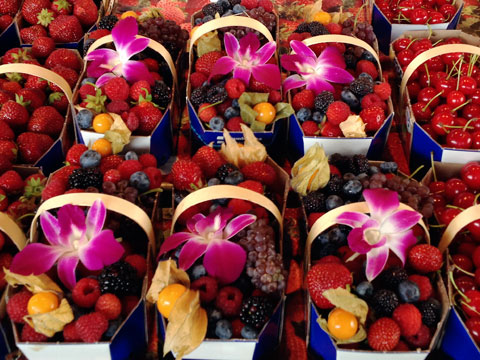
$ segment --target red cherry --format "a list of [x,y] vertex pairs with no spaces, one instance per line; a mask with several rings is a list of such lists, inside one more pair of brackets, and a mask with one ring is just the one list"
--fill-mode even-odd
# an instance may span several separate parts
[[471,258],[474,251],[477,245],[473,242],[462,240],[457,249],[457,253],[459,253],[467,256]]
[[477,87],[477,83],[475,79],[473,77],[469,76],[461,76],[459,82],[459,91],[466,95],[472,95],[476,89]]
[[432,85],[435,87],[436,87],[436,84],[439,80],[446,79],[448,75],[447,74],[446,72],[442,71],[437,71],[439,72],[434,72],[430,74],[431,78]]
[[[457,117],[453,120],[455,120],[455,126],[458,126],[465,127],[468,121],[466,119],[459,117]],[[464,130],[470,130],[470,126],[469,126]]]
[[411,39],[407,38],[400,38],[402,39],[397,39],[393,44],[394,51],[398,54],[400,51],[404,50],[410,45],[411,41]]
[[445,195],[447,199],[452,200],[453,200],[455,196],[463,192],[469,191],[468,190],[467,185],[461,179],[457,178],[451,178],[446,182],[445,187]]
[[458,266],[460,268],[468,272],[471,272],[473,268],[473,264],[471,259],[468,257],[464,255],[460,254],[456,254],[451,256],[454,264]]
[[471,101],[472,99],[472,104],[480,104],[480,89],[475,89],[472,93],[470,97]]
[[435,83],[435,87],[437,90],[438,91],[443,91],[442,97],[446,97],[448,93],[449,92],[454,89],[455,89],[456,85],[456,84],[453,78],[448,79],[444,78],[446,79],[440,79]]
[[426,87],[422,89],[421,89],[417,97],[417,100],[422,102],[429,103],[429,108],[433,108],[437,107],[440,103],[440,98],[439,91],[438,91],[432,87]]
[[[449,68],[459,61],[459,60],[463,55],[463,53],[455,52],[451,52],[453,53],[448,53],[441,55],[441,57],[443,61]],[[449,79],[452,79],[455,83],[456,86],[456,79],[452,77],[452,78]]]
[[425,9],[421,8],[413,8],[415,9],[411,10],[409,19],[412,24],[426,24],[429,17],[428,13]]
[[430,18],[428,22],[430,24],[440,24],[445,22],[445,20],[443,16],[440,12],[436,11],[433,11],[429,13]]
[[408,92],[411,100],[415,100],[417,98],[419,91],[420,93],[421,88],[418,82],[414,81],[410,82],[407,85]]
[[462,129],[453,129],[447,134],[446,141],[446,146],[449,147],[460,149],[467,149],[471,148],[472,142],[472,138],[470,134]]
[[475,342],[480,343],[480,318],[479,315],[468,318],[465,323],[465,324],[470,334],[474,340]]
[[[435,57],[431,59],[430,59],[426,62],[428,66],[428,69],[432,71],[440,71],[444,70],[445,66],[441,58],[439,57]],[[420,69],[425,69],[425,67],[421,67]]]
[[426,6],[432,8],[436,5],[436,4],[435,0],[424,0],[423,2],[425,7]]
[[478,130],[473,133],[472,134],[472,148],[475,149],[480,149],[480,131]]
[[[446,39],[444,43],[445,44],[461,44],[463,43],[462,39],[461,39],[457,37],[452,37],[447,39]],[[447,2],[450,3],[452,2]]]
[[413,2],[410,0],[404,0],[400,2],[399,2],[398,6],[399,12],[403,14],[405,17],[410,18],[412,10],[415,8]]
[[446,103],[454,108],[465,103],[466,99],[466,97],[461,91],[455,90],[451,90],[447,95],[446,99]]
[[475,283],[477,286],[480,285],[480,268],[479,268],[475,270]]
[[480,246],[477,246],[474,251],[472,255],[472,260],[476,268],[479,268],[480,266]]
[[417,52],[420,50],[427,50],[432,48],[433,46],[430,40],[431,39],[425,38],[421,39],[419,39],[416,41],[412,43],[411,48],[413,52]]
[[433,126],[433,129],[438,135],[443,136],[447,134],[448,128],[448,127],[453,126],[454,126],[454,117],[450,114],[445,112],[441,112],[441,113],[434,115],[431,121],[431,125]]
[[443,193],[445,190],[445,182],[441,181],[434,181],[429,184],[429,186],[430,192],[434,194]]
[[[476,243],[480,242],[480,220],[476,220],[478,221],[474,221],[467,225],[467,230],[469,231],[472,238]],[[474,263],[478,263],[480,266],[480,251],[479,254],[476,256],[479,256],[478,262],[475,261],[475,252],[473,256],[474,262]],[[477,264],[476,267],[478,267]]]
[[409,49],[405,49],[407,50],[400,51],[397,56],[397,60],[398,60],[400,65],[403,67],[403,66],[407,66],[413,59],[414,57],[414,53]]
[[422,72],[419,76],[419,80],[418,78],[419,83],[422,88],[428,87],[432,85],[431,76],[432,75],[425,73],[427,72]]
[[445,4],[440,7],[439,12],[448,20],[452,18],[455,14],[457,10],[454,5],[449,4]]
[[472,193],[467,191],[456,195],[453,201],[453,205],[461,208],[465,209],[473,205],[475,199],[475,195]]
[[443,112],[453,115],[451,116],[456,116],[456,111],[454,112],[452,107],[451,106],[446,104],[441,104],[443,105],[439,105],[434,111],[434,115],[435,115],[439,114]]
[[461,306],[463,310],[467,316],[472,317],[478,316],[478,313],[480,313],[480,291],[474,290],[470,290],[466,292],[465,291],[465,296],[470,300],[468,301],[464,299],[461,301],[462,305]]
[[457,215],[461,213],[461,210],[459,209],[453,208],[449,208],[447,207],[441,212],[440,219],[443,224],[448,225]]
[[469,162],[463,166],[460,172],[461,177],[464,183],[473,190],[480,190],[480,163],[478,162]]
[[[460,275],[455,279],[455,283],[461,292],[464,293],[471,290],[476,290],[476,286],[475,281],[472,277],[465,275]],[[458,272],[458,274],[463,274],[460,272]]]
[[433,126],[429,123],[425,124],[422,124],[421,126],[433,140],[437,141],[437,140],[439,137],[439,135],[434,131]]
[[480,118],[480,105],[478,104],[473,104],[471,103],[466,105],[463,107],[462,114],[463,117],[469,120],[472,119],[476,118]]
[[427,103],[421,101],[412,105],[412,108],[413,114],[416,120],[422,122],[427,121],[431,118],[432,112],[428,106]]

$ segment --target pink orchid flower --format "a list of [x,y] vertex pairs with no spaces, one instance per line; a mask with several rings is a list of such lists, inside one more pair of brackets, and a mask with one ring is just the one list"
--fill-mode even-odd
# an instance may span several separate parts
[[351,83],[355,78],[345,69],[346,65],[343,57],[339,50],[333,46],[329,46],[324,49],[318,57],[307,45],[300,41],[292,40],[290,43],[291,48],[295,51],[295,54],[281,56],[281,64],[286,70],[297,73],[286,78],[283,84],[284,91],[286,92],[292,89],[306,86],[306,89],[312,90],[316,95],[324,91],[335,91],[330,82],[337,83]]
[[248,86],[251,74],[258,81],[265,84],[273,89],[279,89],[281,86],[281,76],[280,71],[277,65],[267,63],[274,54],[276,49],[276,43],[273,41],[269,42],[260,48],[260,42],[257,36],[253,33],[249,33],[238,41],[235,36],[229,33],[224,33],[224,44],[227,55],[217,60],[213,68],[209,79],[217,75],[225,75],[233,71],[233,78],[237,78],[241,80]]
[[40,225],[49,244],[35,243],[29,244],[13,258],[10,270],[21,275],[39,275],[46,272],[57,263],[57,270],[59,278],[67,288],[72,289],[76,283],[75,270],[80,260],[88,270],[99,270],[118,261],[124,252],[124,248],[115,239],[112,230],[102,230],[106,216],[106,208],[101,200],[97,200],[89,210],[86,218],[82,208],[70,204],[62,206],[58,211],[56,219],[50,212],[43,212],[40,216]]
[[102,86],[112,78],[122,76],[128,81],[132,83],[142,80],[147,80],[152,86],[154,82],[153,78],[145,64],[139,61],[129,60],[132,56],[146,49],[150,41],[148,38],[136,38],[138,31],[138,25],[136,19],[131,16],[119,21],[113,29],[111,33],[116,50],[104,48],[94,50],[85,56],[86,61],[92,61],[87,68],[87,76],[91,77],[98,78],[96,84],[98,87]]
[[366,268],[366,278],[371,281],[380,274],[386,264],[389,254],[389,250],[396,254],[404,265],[408,249],[415,244],[417,240],[411,229],[421,219],[422,215],[415,211],[398,209],[399,205],[398,195],[396,192],[384,189],[367,189],[362,193],[370,211],[370,216],[363,213],[355,212],[345,212],[338,216],[336,220],[339,224],[343,224],[353,228],[347,237],[349,247],[358,254],[366,254],[367,263]]
[[246,260],[246,252],[240,245],[228,240],[249,225],[256,221],[256,216],[249,214],[240,215],[227,222],[233,217],[233,212],[228,208],[219,208],[207,216],[200,213],[193,216],[187,223],[188,232],[177,232],[168,237],[161,247],[159,257],[167,252],[177,248],[180,244],[185,243],[180,252],[179,257],[179,267],[185,271],[192,266],[197,259],[204,255],[203,264],[208,274],[218,279],[221,283],[226,284],[233,282],[240,276],[245,266]]

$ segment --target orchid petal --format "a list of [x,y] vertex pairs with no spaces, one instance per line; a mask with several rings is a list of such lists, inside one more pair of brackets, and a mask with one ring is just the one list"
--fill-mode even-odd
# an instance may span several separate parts
[[273,41],[271,41],[262,46],[257,52],[257,63],[259,64],[263,64],[267,63],[274,54],[276,49],[276,43]]
[[328,82],[324,80],[320,77],[316,75],[310,77],[309,78],[308,76],[306,89],[308,89],[314,91],[315,95],[317,95],[324,91],[327,91],[334,92],[334,89],[332,85]]
[[389,249],[386,245],[381,247],[373,248],[367,253],[366,276],[368,281],[371,281],[377,277],[385,267],[388,257],[389,253]]
[[326,65],[322,72],[323,79],[324,79],[331,82],[340,83],[348,83],[352,82],[355,78],[347,71],[339,67],[327,66]]
[[127,18],[120,20],[112,30],[111,34],[117,51],[122,52],[129,44],[135,37],[138,33],[138,25],[136,19],[132,17],[127,17]]
[[381,221],[397,209],[399,205],[398,195],[396,192],[385,189],[367,189],[363,191],[363,195],[368,205],[371,215],[371,217],[380,221]]
[[356,212],[344,212],[336,218],[336,223],[341,224],[349,226],[355,228],[363,226],[370,218],[368,215],[362,213]]
[[68,245],[64,243],[65,238],[60,237],[60,225],[57,219],[49,212],[45,211],[40,216],[40,224],[44,234],[48,242],[52,245]]
[[397,256],[402,262],[403,265],[405,265],[406,257],[407,251],[408,253],[409,248],[416,244],[417,239],[414,235],[412,230],[407,231],[395,234],[387,234],[388,240],[388,246]]
[[97,49],[92,51],[85,56],[85,60],[89,61],[93,61],[100,60],[105,63],[108,63],[115,62],[115,60],[119,58],[119,55],[115,50],[106,48],[101,48],[103,49]]
[[238,216],[231,220],[225,228],[224,231],[224,239],[228,239],[232,237],[249,225],[256,221],[257,216],[250,214],[244,214]]
[[154,84],[154,80],[147,67],[144,63],[137,61],[130,60],[123,63],[122,69],[123,75],[127,81],[131,83],[135,83],[135,82],[144,80],[149,82],[150,86]]
[[252,57],[259,48],[260,46],[260,42],[258,38],[254,33],[251,32],[246,35],[240,39],[239,44],[240,46],[239,51],[239,55],[243,57],[244,56]]
[[224,44],[227,55],[232,58],[236,57],[239,50],[239,43],[235,36],[228,32],[224,34]]
[[100,233],[103,227],[106,215],[106,208],[101,200],[96,200],[90,208],[87,214],[86,221],[86,235],[88,239],[92,238],[99,233]]
[[208,246],[208,250],[205,254],[203,264],[206,270],[209,275],[218,279],[220,283],[225,284],[234,282],[242,274],[246,261],[246,251],[239,245],[229,241],[214,241]]
[[97,78],[106,73],[110,71],[105,64],[104,60],[99,59],[101,60],[96,60],[89,64],[87,70],[87,76]]
[[74,256],[70,256],[68,257],[63,257],[58,261],[57,268],[57,272],[60,280],[68,289],[72,290],[75,286],[76,282],[76,278],[75,271],[79,261],[78,257]]
[[104,74],[98,78],[95,85],[98,87],[102,87],[104,85],[110,80],[117,77],[116,75],[110,72]]
[[287,92],[292,89],[297,88],[304,86],[307,82],[298,75],[296,74],[288,77],[284,80],[283,84],[283,88],[285,92]]
[[306,58],[304,58],[297,54],[292,54],[294,55],[283,55],[280,60],[282,66],[285,70],[299,72],[301,69],[302,68],[298,65],[303,63],[305,59]]
[[348,239],[348,245],[352,251],[353,251],[360,254],[365,254],[369,252],[372,248],[372,246],[366,242],[364,237],[363,230],[362,228],[355,228],[350,231],[350,232],[347,239]]
[[159,256],[178,247],[178,246],[187,241],[193,239],[200,238],[202,238],[197,235],[187,232],[178,232],[169,236],[162,244],[159,252]]
[[340,52],[335,46],[327,46],[321,53],[318,58],[318,63],[324,64],[328,64],[330,66],[338,67],[344,69],[346,68],[346,66],[343,55]]
[[241,66],[236,66],[233,72],[233,78],[236,78],[241,80],[247,85],[249,84],[251,73],[251,69],[247,69]]
[[421,214],[415,211],[407,210],[398,210],[386,218],[385,218],[380,227],[380,231],[385,234],[389,234],[403,232],[409,229],[415,225],[422,218]]
[[122,245],[116,241],[112,231],[110,230],[103,230],[86,244],[86,245],[80,248],[78,252],[78,256],[87,269],[92,270],[100,270],[104,267],[112,264],[119,260],[125,251]]
[[296,40],[291,40],[290,45],[293,51],[297,54],[303,58],[307,58],[309,57],[317,59],[316,55],[313,50],[310,49],[307,45],[300,41]]
[[32,275],[30,274],[38,275],[43,274],[51,268],[62,254],[62,249],[60,248],[39,243],[32,243],[34,244],[29,244],[13,258],[10,268],[12,272],[23,275]]
[[197,259],[201,257],[207,250],[208,244],[202,241],[198,240],[190,240],[183,246],[180,252],[179,257],[179,268],[185,270],[189,269]]
[[230,73],[238,64],[237,62],[230,57],[226,56],[223,57],[219,59],[218,59],[213,68],[210,74],[209,78],[210,80],[213,76],[220,75],[224,75]]
[[224,229],[228,221],[233,215],[233,211],[225,211],[224,212],[222,208],[218,208],[218,209],[210,214],[205,218],[201,220],[196,223],[195,228],[198,234],[207,234],[211,232],[216,232]]
[[206,218],[203,214],[199,213],[197,213],[191,218],[187,221],[186,225],[189,232],[193,233],[197,233],[196,228],[195,230],[195,225],[197,222],[202,220]]
[[[80,207],[74,205],[68,204],[63,206],[59,209],[57,213],[57,217],[60,227],[60,236],[62,237],[70,240],[83,238],[86,231],[85,217],[84,212]],[[65,242],[66,240],[62,240]]]
[[130,58],[134,55],[135,55],[146,49],[148,47],[150,40],[147,38],[135,38],[135,39],[131,41],[127,44],[125,46],[122,50],[121,53],[121,57]]
[[269,64],[265,64],[263,65],[257,65],[252,68],[252,74],[255,79],[260,82],[265,84],[271,88],[276,90],[281,88],[281,76],[280,71],[277,65]]

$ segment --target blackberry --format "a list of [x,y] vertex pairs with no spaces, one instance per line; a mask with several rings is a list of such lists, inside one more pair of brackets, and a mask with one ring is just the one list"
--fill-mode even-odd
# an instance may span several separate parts
[[337,167],[342,174],[350,172],[352,172],[353,165],[352,158],[347,156],[342,155],[338,153],[333,153],[329,158],[329,163]]
[[383,271],[379,277],[379,280],[383,287],[391,290],[396,291],[400,283],[408,279],[408,275],[405,269],[400,267],[393,267]]
[[312,36],[325,35],[330,34],[328,30],[326,29],[324,25],[319,22],[315,21],[312,22],[308,24],[309,32],[310,32]]
[[241,2],[241,0],[228,0],[231,6],[232,9],[235,5],[242,3]]
[[105,29],[111,31],[118,21],[118,18],[114,15],[108,15],[101,18],[98,24],[98,28],[101,29]]
[[352,159],[354,167],[355,167],[355,172],[353,172],[357,175],[363,173],[368,173],[370,166],[368,160],[365,155],[354,155]]
[[305,209],[307,213],[317,212],[321,212],[325,211],[325,198],[324,194],[318,191],[313,192],[309,193],[304,197],[303,198],[303,202]]
[[79,189],[85,189],[89,187],[94,187],[98,189],[102,187],[103,178],[102,174],[98,168],[80,168],[73,171],[69,177],[68,181],[69,185],[69,188],[74,189],[74,188]]
[[371,82],[367,79],[363,78],[357,78],[350,84],[349,89],[358,97],[362,97],[373,92],[373,82]]
[[244,324],[249,325],[256,329],[261,329],[271,316],[273,312],[273,306],[266,297],[260,296],[252,296],[244,301],[240,314],[240,318]]
[[221,15],[222,15],[224,11],[222,6],[215,3],[209,3],[202,8],[202,12],[204,15],[205,16],[211,15],[214,19],[215,18],[215,14],[218,13]]
[[125,261],[121,260],[113,264],[104,268],[98,278],[100,289],[102,293],[111,293],[118,296],[133,295],[137,295],[138,290],[140,289],[136,271],[134,267]]
[[206,103],[207,88],[202,86],[193,90],[191,93],[190,98],[191,103],[196,107],[200,106],[202,103]]
[[219,86],[218,85],[211,87],[207,92],[206,98],[207,102],[208,102],[212,104],[216,103],[220,103],[226,100],[228,96],[226,90],[223,86]]
[[160,80],[161,81],[155,81],[155,84],[152,90],[152,96],[153,102],[159,106],[160,107],[164,109],[168,106],[171,100],[171,89],[167,84],[166,86],[165,82]]
[[301,33],[310,32],[309,25],[309,23],[308,23],[304,22],[306,23],[301,23],[295,30],[294,32],[297,33]]
[[226,177],[232,172],[238,170],[239,170],[236,166],[228,163],[219,167],[217,171],[216,176],[222,183],[224,182]]
[[342,178],[341,178],[337,175],[332,175],[329,181],[325,187],[324,190],[327,194],[332,195],[332,194],[339,195],[342,190],[342,189],[344,182]]
[[334,102],[334,97],[332,92],[328,91],[323,91],[315,97],[314,104],[315,109],[319,111],[324,114],[325,114],[330,104]]
[[346,65],[347,68],[354,69],[356,68],[357,60],[357,59],[353,53],[351,52],[345,52],[344,57]]
[[433,298],[428,299],[428,300],[420,302],[417,306],[422,316],[422,321],[426,326],[431,327],[435,326],[439,322],[441,314],[441,305],[439,301]]
[[386,316],[386,317],[390,317],[395,309],[399,304],[398,298],[394,292],[390,290],[384,289],[376,291],[373,295],[371,299],[371,306],[375,312],[376,317],[378,318]]

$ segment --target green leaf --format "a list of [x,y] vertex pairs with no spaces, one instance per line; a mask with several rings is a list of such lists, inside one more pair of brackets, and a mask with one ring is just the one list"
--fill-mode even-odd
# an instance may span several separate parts
[[278,102],[275,106],[276,111],[276,115],[274,119],[274,121],[284,118],[286,118],[293,114],[294,114],[294,110],[292,106],[288,103]]

